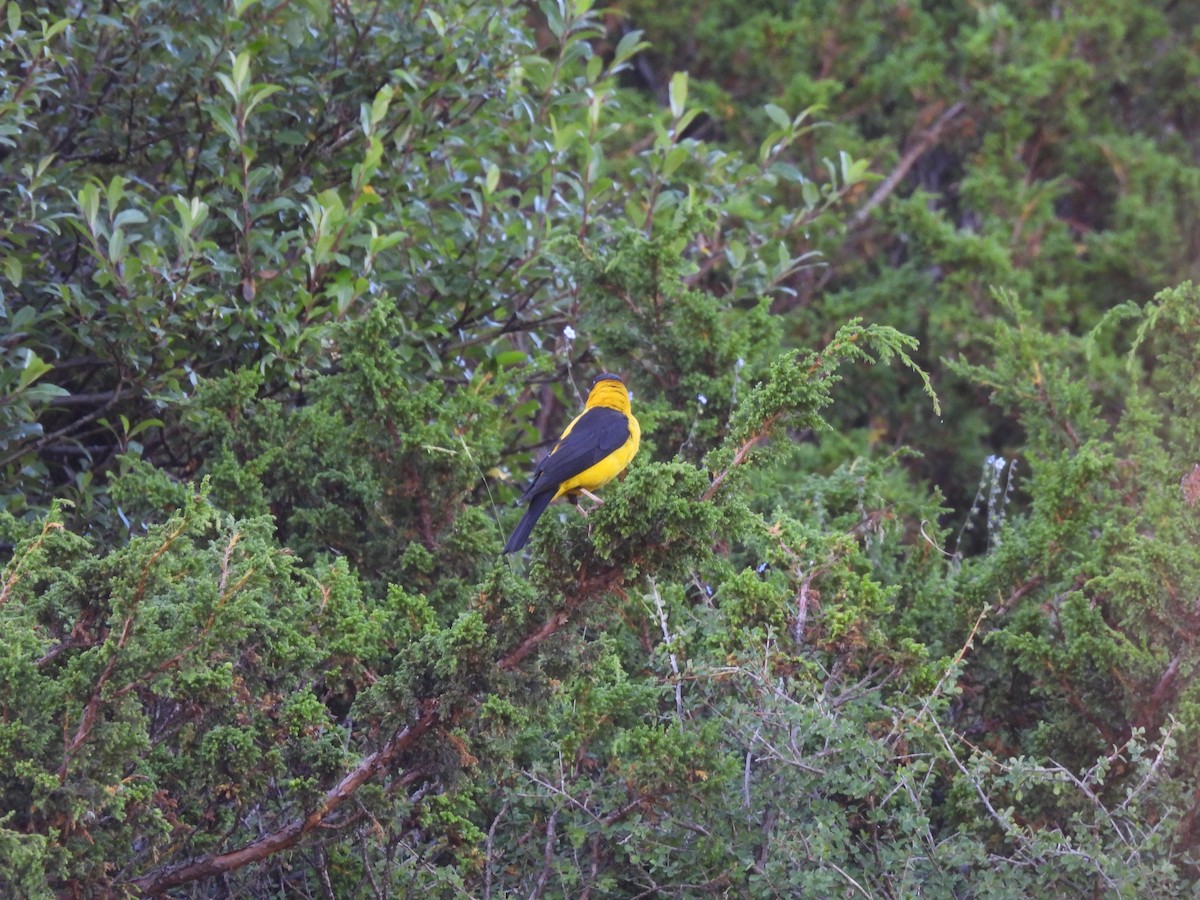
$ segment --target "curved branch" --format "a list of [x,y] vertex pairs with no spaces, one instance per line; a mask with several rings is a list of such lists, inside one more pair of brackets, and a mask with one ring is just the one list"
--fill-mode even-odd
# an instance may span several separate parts
[[378,750],[366,757],[335,786],[326,793],[312,810],[281,828],[232,851],[208,854],[152,872],[131,881],[129,885],[143,896],[156,896],[181,885],[204,878],[225,874],[294,846],[306,835],[325,824],[333,812],[362,785],[390,767],[396,757],[435,726],[439,720],[439,700],[432,699],[424,702],[421,717],[395,734]]

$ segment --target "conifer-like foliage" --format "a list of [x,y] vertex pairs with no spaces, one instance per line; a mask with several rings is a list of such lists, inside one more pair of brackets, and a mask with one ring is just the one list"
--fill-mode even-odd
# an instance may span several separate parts
[[[1200,839],[1197,666],[1200,623],[1200,289],[1194,286],[1195,121],[1183,5],[1034,12],[869,3],[695,3],[677,12],[632,0],[601,12],[587,0],[537,3],[86,3],[0,4],[0,888],[4,896],[342,897],[1177,896],[1196,890]],[[581,404],[580,388],[603,369],[624,376],[644,432],[641,453],[586,518],[564,503],[547,511],[520,559],[500,555],[525,475]]]

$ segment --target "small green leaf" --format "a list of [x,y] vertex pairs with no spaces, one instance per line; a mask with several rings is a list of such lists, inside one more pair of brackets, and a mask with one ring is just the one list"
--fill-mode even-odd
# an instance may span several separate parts
[[47,403],[56,398],[69,395],[69,391],[58,385],[47,383],[41,383],[29,387],[23,394],[23,398],[32,405]]
[[677,72],[672,75],[669,88],[669,102],[673,118],[677,119],[682,116],[686,106],[688,87],[688,72]]
[[509,367],[523,363],[528,360],[528,355],[525,351],[517,350],[508,350],[497,354],[495,357],[495,361],[498,366],[505,367]]
[[121,228],[127,225],[143,224],[148,221],[147,217],[139,210],[135,209],[125,209],[116,215],[113,221],[114,228]]
[[546,19],[547,27],[555,38],[561,41],[566,37],[566,25],[564,19],[564,11],[561,7],[561,0],[556,1],[552,0],[541,0],[539,7]]
[[24,362],[18,382],[18,390],[23,390],[52,369],[53,367],[40,358],[35,352],[27,348],[17,351],[24,355]]
[[663,162],[662,173],[665,177],[670,177],[689,157],[689,149],[685,146],[674,146],[667,154]]
[[782,108],[774,104],[768,103],[763,107],[765,112],[774,124],[786,131],[792,129],[792,123],[790,118]]
[[244,115],[248,117],[254,108],[270,96],[283,90],[282,86],[271,84],[260,84],[252,86],[248,91],[244,103]]
[[444,38],[446,34],[446,26],[444,18],[437,12],[431,8],[426,10],[427,15],[439,36]]
[[239,96],[238,88],[233,79],[227,74],[219,71],[215,76],[225,89],[228,94],[236,101]]
[[[43,25],[43,31],[42,38],[44,42],[48,42],[67,29],[74,21],[69,18],[64,18],[55,21],[47,25]],[[15,7],[17,4],[10,4]]]
[[120,206],[121,202],[125,195],[125,187],[129,180],[124,177],[117,175],[112,178],[109,183],[106,190],[106,202],[110,217],[114,215],[116,209]]
[[250,72],[250,52],[244,51],[234,57],[231,74],[233,83],[236,89],[235,98],[239,98],[243,95],[249,84]]
[[238,127],[229,111],[221,107],[209,105],[206,110],[220,128],[230,139],[235,146],[240,146],[241,139]]
[[97,233],[99,207],[99,187],[93,182],[89,182],[80,189],[77,199],[78,204],[91,233]]
[[124,232],[119,228],[113,230],[109,238],[108,259],[114,263],[118,263],[124,258],[127,247]]
[[394,92],[394,88],[390,85],[384,85],[376,94],[370,109],[370,125],[377,126],[382,122],[388,111]]
[[625,62],[648,44],[640,40],[644,32],[640,30],[633,30],[628,32],[621,38],[614,52],[613,65],[615,70],[617,66]]

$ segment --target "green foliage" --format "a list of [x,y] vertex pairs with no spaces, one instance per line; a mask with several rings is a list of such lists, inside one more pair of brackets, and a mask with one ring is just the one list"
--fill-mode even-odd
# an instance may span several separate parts
[[[0,7],[0,833],[0,893],[18,896],[414,896],[1178,896],[1197,888],[1196,684],[1200,290],[1183,281],[1194,259],[1194,55],[1178,36],[1187,14],[1111,3],[1058,11],[861,3],[621,5],[628,22],[583,0],[519,4],[131,3]],[[639,456],[585,516],[564,502],[547,510],[523,559],[499,555],[524,475],[582,404],[579,388],[601,369],[623,374],[644,433]]]
[[[692,93],[708,97],[709,128],[751,152],[779,117],[772,110],[822,107],[831,127],[807,130],[787,152],[810,162],[846,151],[882,182],[850,194],[858,209],[831,227],[813,227],[809,240],[827,255],[828,267],[803,269],[785,280],[772,308],[787,313],[786,335],[799,346],[812,346],[852,315],[883,321],[921,340],[918,362],[932,370],[944,355],[984,366],[992,361],[980,338],[980,324],[1005,314],[1002,288],[1020,295],[1031,331],[1083,333],[1127,300],[1142,304],[1159,289],[1196,276],[1200,179],[1191,150],[1198,136],[1196,60],[1188,39],[1197,24],[1194,9],[1176,4],[1068,4],[1049,16],[1044,4],[969,5],[811,0],[790,4],[720,0],[671,7],[645,0],[621,0],[618,7],[653,44],[652,62],[638,70],[650,88],[663,91],[672,70],[688,70]],[[957,436],[948,442],[913,379],[864,371],[852,374],[837,399],[844,423],[886,429],[887,440],[922,447],[926,462],[915,464],[957,507],[969,503],[981,455],[1015,450],[1014,415],[984,402],[987,391],[968,379],[939,374],[936,385]],[[1118,406],[1124,385],[1099,386]],[[771,202],[787,205],[791,194],[771,188]],[[1120,330],[1103,337],[1123,349]]]

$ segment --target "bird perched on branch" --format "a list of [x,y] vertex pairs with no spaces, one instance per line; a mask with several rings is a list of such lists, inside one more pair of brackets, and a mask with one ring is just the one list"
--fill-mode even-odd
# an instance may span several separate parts
[[638,450],[640,439],[640,425],[631,412],[630,397],[621,377],[605,372],[594,379],[582,413],[569,424],[551,450],[537,465],[522,500],[528,502],[528,508],[507,542],[504,553],[512,553],[524,547],[537,521],[549,504],[562,496],[575,497],[582,494],[598,503],[602,502],[591,492],[605,485],[625,469]]

